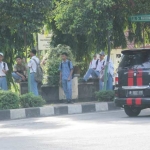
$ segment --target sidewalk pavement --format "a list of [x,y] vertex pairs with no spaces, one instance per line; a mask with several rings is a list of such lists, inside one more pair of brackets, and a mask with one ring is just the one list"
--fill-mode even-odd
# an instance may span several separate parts
[[79,114],[85,113],[98,112],[113,110],[121,109],[117,107],[116,107],[114,103],[115,102],[84,102],[84,103],[66,104],[60,104],[44,106],[45,107],[29,108],[16,109],[6,110],[0,110],[0,120],[7,120],[22,119],[29,118],[42,117],[55,116],[62,115]]

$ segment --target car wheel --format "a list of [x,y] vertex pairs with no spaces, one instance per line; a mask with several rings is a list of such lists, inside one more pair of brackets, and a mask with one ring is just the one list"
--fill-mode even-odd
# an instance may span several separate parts
[[139,115],[141,111],[141,109],[136,107],[134,107],[124,106],[124,110],[126,114],[130,117],[135,117]]

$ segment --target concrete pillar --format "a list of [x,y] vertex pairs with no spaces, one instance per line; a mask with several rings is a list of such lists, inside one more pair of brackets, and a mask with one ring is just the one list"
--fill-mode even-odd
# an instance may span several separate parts
[[[80,75],[75,75],[73,79],[72,80],[72,99],[78,99],[78,76]],[[63,100],[66,99],[65,95],[63,91],[62,87],[59,87],[59,100]]]

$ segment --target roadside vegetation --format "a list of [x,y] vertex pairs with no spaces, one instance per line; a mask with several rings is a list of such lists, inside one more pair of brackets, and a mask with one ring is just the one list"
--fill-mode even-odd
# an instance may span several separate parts
[[95,92],[96,99],[101,102],[104,102],[113,101],[115,97],[115,92],[113,91],[97,91],[99,92]]
[[40,107],[44,105],[45,104],[45,100],[41,99],[43,98],[39,96],[35,96],[31,93],[28,93],[20,96],[17,94],[13,92],[9,91],[1,91],[0,89],[0,110],[9,109],[27,108],[32,107]]
[[[27,58],[29,49],[37,46],[37,33],[43,33],[45,34],[52,33],[51,47],[58,49],[58,44],[69,46],[72,53],[76,62],[78,62],[78,65],[81,70],[80,72],[81,76],[85,73],[92,55],[93,54],[102,50],[107,50],[107,31],[110,30],[111,48],[119,48],[117,47],[126,48],[127,46],[127,42],[125,34],[125,30],[129,32],[128,41],[134,41],[136,47],[140,47],[143,43],[143,40],[147,45],[150,41],[150,23],[131,23],[128,19],[131,15],[142,14],[149,14],[150,1],[146,0],[102,0],[104,1],[96,0],[84,0],[86,1],[73,0],[14,0],[8,1],[4,0],[0,0],[0,48],[5,56],[5,60],[8,64],[9,68],[8,79],[9,87],[11,87],[12,80],[11,75],[12,70],[16,55],[19,55],[23,57]],[[52,76],[52,72],[48,72],[51,73],[47,76]],[[143,37],[143,32],[145,36],[145,40]]]

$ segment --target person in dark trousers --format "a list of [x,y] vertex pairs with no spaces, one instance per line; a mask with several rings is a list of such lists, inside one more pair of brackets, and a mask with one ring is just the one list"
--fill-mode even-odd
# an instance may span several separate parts
[[64,54],[63,52],[61,56],[62,58],[62,62],[61,62],[59,67],[60,75],[60,84],[62,85],[67,101],[67,103],[73,103],[72,100],[72,81],[73,67],[72,62],[67,59],[68,55],[68,54],[64,52]]
[[30,80],[31,92],[36,96],[38,96],[39,95],[38,90],[38,84],[35,80],[35,75],[37,68],[37,64],[36,63],[40,64],[39,58],[36,57],[36,50],[34,49],[33,48],[30,52],[30,56],[31,58],[28,64],[28,66],[30,69]]
[[26,74],[27,69],[25,65],[26,64],[23,64],[22,58],[19,56],[17,56],[16,59],[17,64],[15,65],[14,66],[14,72],[12,74],[13,79],[14,77],[15,82],[19,82],[18,83],[22,82],[27,81],[26,75],[27,73]]
[[7,63],[3,62],[4,54],[0,52],[0,89],[3,90],[8,90],[7,83],[6,75],[8,70],[8,68]]

